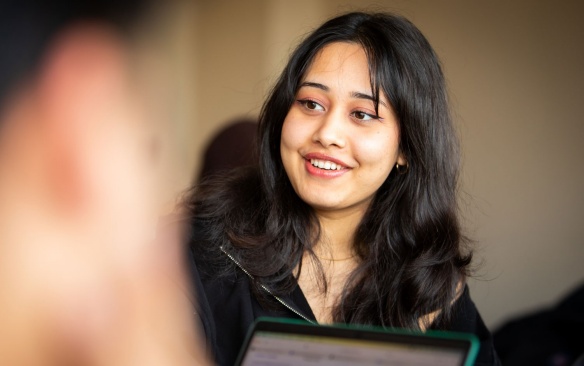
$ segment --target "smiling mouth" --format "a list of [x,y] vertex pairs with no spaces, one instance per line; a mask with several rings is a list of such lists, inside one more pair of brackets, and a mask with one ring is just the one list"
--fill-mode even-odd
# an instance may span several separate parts
[[312,166],[325,170],[342,170],[343,166],[340,165],[330,161],[317,159],[310,159],[310,162]]

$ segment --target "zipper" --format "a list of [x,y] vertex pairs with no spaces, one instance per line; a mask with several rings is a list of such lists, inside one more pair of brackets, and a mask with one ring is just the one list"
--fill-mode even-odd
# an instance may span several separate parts
[[[312,324],[318,324],[318,323],[310,319],[297,310],[287,303],[282,299],[271,292],[267,287],[260,283],[260,287],[279,302],[281,304],[288,309],[306,321]],[[251,279],[254,280],[254,277],[229,253],[220,245],[220,250],[240,269]]]

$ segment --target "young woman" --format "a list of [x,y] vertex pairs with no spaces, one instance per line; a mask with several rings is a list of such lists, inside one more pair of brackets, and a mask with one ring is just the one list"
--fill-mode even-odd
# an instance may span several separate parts
[[219,364],[232,365],[250,324],[259,316],[293,317],[317,323],[348,323],[417,329],[442,329],[476,333],[482,342],[478,365],[497,364],[490,336],[469,296],[465,283],[471,257],[460,231],[456,202],[458,163],[457,139],[449,114],[443,75],[437,57],[422,33],[406,19],[388,14],[349,13],[326,22],[298,46],[264,106],[260,117],[258,165],[196,187],[187,205],[192,217],[191,246],[192,277],[198,292],[198,311],[210,349]]

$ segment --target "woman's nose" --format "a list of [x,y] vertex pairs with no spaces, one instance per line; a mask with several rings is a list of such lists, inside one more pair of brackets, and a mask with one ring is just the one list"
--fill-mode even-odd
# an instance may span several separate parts
[[313,135],[312,141],[320,144],[324,147],[328,147],[335,146],[339,148],[344,148],[346,144],[346,127],[345,121],[340,113],[329,112],[320,119],[319,124]]

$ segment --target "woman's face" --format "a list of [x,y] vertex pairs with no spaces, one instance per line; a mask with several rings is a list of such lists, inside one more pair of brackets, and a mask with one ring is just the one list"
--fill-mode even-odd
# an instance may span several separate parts
[[328,45],[319,51],[301,82],[294,102],[283,123],[280,148],[283,165],[293,187],[302,200],[319,212],[330,211],[339,212],[356,210],[365,211],[376,192],[385,180],[396,163],[405,164],[405,160],[399,150],[399,132],[397,120],[387,98],[381,94],[377,115],[372,95],[368,61],[364,50],[359,44],[336,42]]

